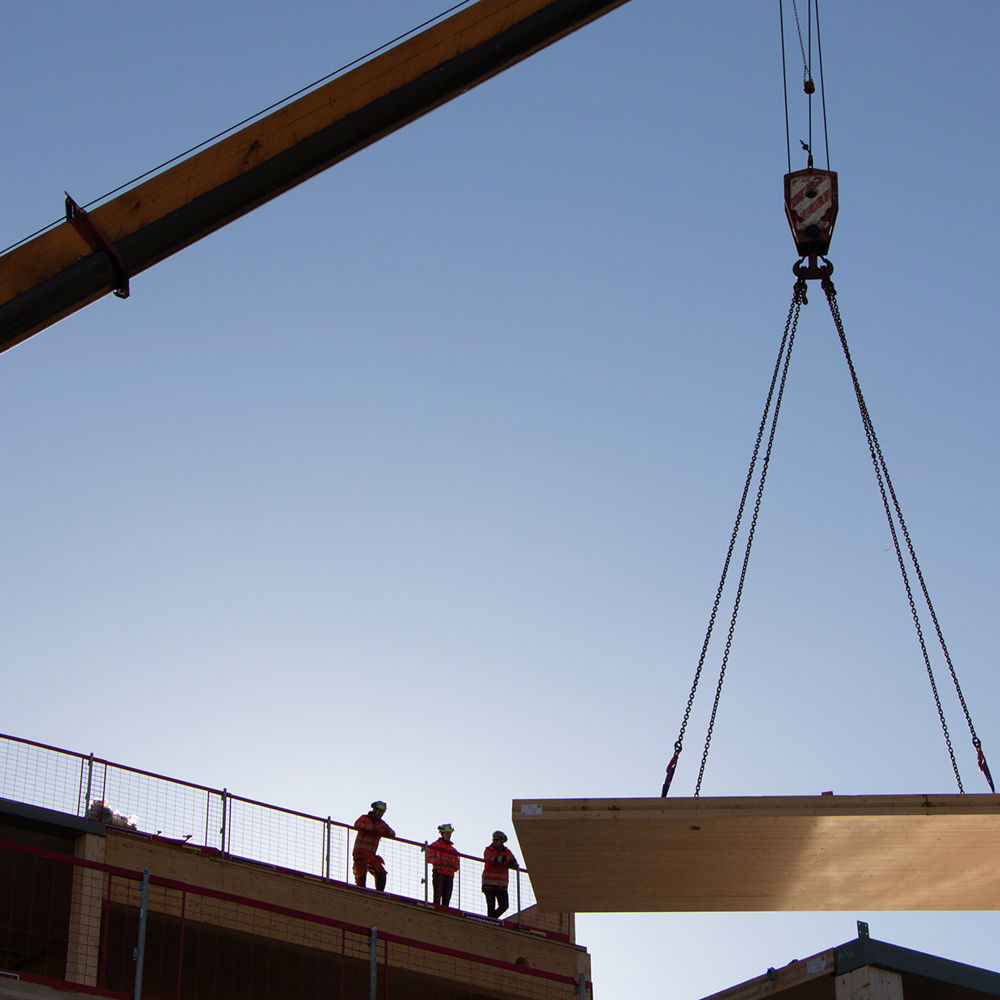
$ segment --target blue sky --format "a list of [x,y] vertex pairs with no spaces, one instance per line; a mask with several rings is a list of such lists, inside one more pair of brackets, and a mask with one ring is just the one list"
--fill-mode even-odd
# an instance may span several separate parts
[[[375,797],[387,799],[396,831],[418,839],[447,819],[460,849],[477,854],[515,799],[657,795],[695,667],[791,290],[794,253],[780,198],[786,164],[777,3],[631,3],[135,279],[127,302],[109,296],[0,358],[0,412],[6,429],[2,608],[9,732],[346,821]],[[995,51],[1000,7],[975,0],[957,14],[934,3],[821,4],[832,167],[840,173],[841,213],[830,254],[854,361],[978,731],[1000,772],[995,613],[998,360],[987,177],[997,159]],[[703,795],[951,792],[956,789],[900,584],[847,372],[819,289],[804,311]],[[83,204],[443,10],[428,0],[176,2],[168,6],[11,4],[3,33],[4,247],[61,215],[64,189]],[[602,1000],[653,990],[697,998],[854,937],[857,918],[879,939],[994,968],[997,914],[581,915],[578,925]],[[692,794],[711,694],[706,687],[695,709],[674,793]],[[945,701],[967,790],[985,792],[953,697]],[[800,94],[793,90],[793,144],[804,131]]]

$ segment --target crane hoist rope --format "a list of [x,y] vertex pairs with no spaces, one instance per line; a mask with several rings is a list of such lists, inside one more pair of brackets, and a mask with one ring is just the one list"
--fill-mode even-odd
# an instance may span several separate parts
[[[965,792],[907,568],[908,556],[969,729],[978,764],[990,788],[995,793],[994,783],[918,560],[860,384],[847,341],[832,278],[833,264],[826,258],[838,207],[836,172],[815,168],[811,144],[811,107],[810,103],[810,141],[801,143],[808,156],[806,169],[792,172],[789,148],[789,171],[784,180],[786,214],[800,259],[792,266],[796,280],[734,524],[691,687],[660,795],[667,795],[677,767],[697,690],[701,679],[754,479],[757,486],[724,646],[694,794],[699,797],[716,721],[746,577],[801,308],[807,304],[807,280],[820,280],[849,371],[911,615],[950,760],[960,794]],[[796,5],[792,1],[804,61],[805,92],[810,102],[814,89]],[[811,50],[813,8],[816,13],[816,34],[819,39],[818,0],[806,0],[810,5],[809,37]],[[784,73],[784,25],[781,17],[783,71]],[[825,95],[823,100],[824,142],[826,131]],[[766,431],[767,437],[763,459],[759,455]],[[786,88],[786,141],[788,133],[788,105]]]
[[[812,98],[817,91],[812,72],[814,11],[815,15],[816,54],[820,80],[819,93],[820,97],[824,139],[824,150],[827,168],[830,162],[828,134],[818,0],[807,0],[807,41],[803,40],[802,27],[796,0],[791,0],[799,46],[803,65],[803,91],[807,98],[807,139],[799,142],[808,155],[808,166],[813,166],[813,117]],[[779,18],[785,103],[786,147],[789,164],[788,169],[791,173],[791,156],[789,114],[785,46],[784,15],[784,0],[779,0]]]

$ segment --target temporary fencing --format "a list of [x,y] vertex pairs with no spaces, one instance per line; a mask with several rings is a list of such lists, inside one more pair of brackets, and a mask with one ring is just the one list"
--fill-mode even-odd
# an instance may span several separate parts
[[[355,834],[352,824],[272,805],[216,789],[13,736],[0,734],[0,797],[170,839],[217,849],[220,853],[334,881],[354,882],[351,857]],[[426,902],[432,893],[424,843],[401,837],[382,840],[379,850],[388,870],[387,892]],[[450,905],[466,912],[485,915],[486,909],[481,890],[482,858],[462,854]],[[528,872],[520,870],[510,872],[510,916],[536,904]]]

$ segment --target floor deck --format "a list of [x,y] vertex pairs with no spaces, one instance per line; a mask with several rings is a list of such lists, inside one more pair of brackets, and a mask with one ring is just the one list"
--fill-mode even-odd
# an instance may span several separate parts
[[871,910],[1000,910],[1000,795],[944,795],[627,799],[514,800],[513,822],[539,905],[547,910],[567,912],[635,912]]

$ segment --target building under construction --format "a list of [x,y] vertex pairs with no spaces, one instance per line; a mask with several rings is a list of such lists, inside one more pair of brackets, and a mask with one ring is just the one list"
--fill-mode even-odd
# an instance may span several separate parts
[[565,1000],[590,994],[590,962],[586,950],[575,943],[573,914],[544,913],[534,904],[527,872],[512,873],[510,915],[499,921],[486,919],[480,887],[482,859],[462,855],[451,909],[432,906],[428,899],[429,876],[424,845],[401,836],[381,844],[390,876],[386,893],[355,886],[351,874],[352,824],[305,814],[214,789],[13,737],[1,737],[0,864],[0,997],[33,997],[69,991],[107,997],[186,998],[400,998]]
[[[992,908],[1000,888],[992,858],[1000,806],[980,742],[966,710],[973,747],[993,795],[936,796],[724,802],[666,799],[688,721],[685,715],[660,800],[516,801],[514,819],[529,869],[513,874],[513,907],[500,921],[487,918],[480,893],[482,858],[461,856],[453,908],[432,905],[426,844],[400,836],[385,844],[389,880],[384,893],[352,884],[352,817],[322,817],[20,738],[3,736],[0,794],[0,999],[69,992],[138,1000],[245,998],[392,998],[585,1000],[593,995],[588,952],[575,941],[574,912],[621,911]],[[66,219],[0,256],[0,351],[7,350],[108,293],[127,298],[132,277],[628,0],[479,0],[453,16],[95,208],[66,199]],[[1000,996],[1000,976],[873,941],[859,928],[858,939],[715,995],[738,1000],[785,996],[790,1000],[888,1000]],[[847,353],[826,253],[836,211],[836,174],[813,168],[810,136],[808,169],[786,175],[786,204],[801,261],[785,333],[790,351],[807,279],[821,282]],[[892,529],[894,494],[856,377],[854,385]],[[596,878],[587,857],[614,858]],[[790,354],[779,353],[772,388]]]
[[[0,999],[29,1000],[71,993],[121,1000],[218,1000],[225,997],[360,1000],[582,1000],[593,996],[588,952],[575,942],[573,913],[547,912],[535,904],[527,872],[516,873],[511,915],[499,922],[484,917],[479,889],[482,859],[462,855],[453,909],[430,904],[425,845],[399,836],[384,847],[391,878],[385,893],[354,886],[350,877],[352,826],[255,801],[241,796],[18,738],[2,736],[0,798]],[[870,939],[863,923],[857,940],[775,969],[714,996],[716,1000],[824,1000],[973,1000],[1000,995],[1000,975]]]

